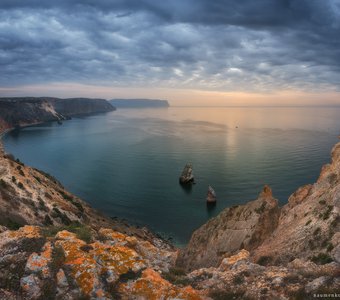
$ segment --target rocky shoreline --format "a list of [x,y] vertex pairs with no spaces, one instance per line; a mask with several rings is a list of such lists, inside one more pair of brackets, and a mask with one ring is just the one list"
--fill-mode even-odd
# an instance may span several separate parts
[[[194,232],[186,249],[178,250],[144,228],[138,228],[107,217],[92,208],[85,202],[70,193],[51,175],[25,165],[4,152],[0,139],[0,252],[0,299],[7,299],[155,299],[313,299],[314,295],[326,295],[329,299],[340,293],[340,142],[332,149],[332,163],[323,167],[317,183],[299,188],[289,199],[286,205],[280,208],[269,186],[265,186],[257,199],[243,205],[227,208]],[[2,131],[9,128],[4,120],[0,120]],[[36,123],[40,118],[33,118]]]

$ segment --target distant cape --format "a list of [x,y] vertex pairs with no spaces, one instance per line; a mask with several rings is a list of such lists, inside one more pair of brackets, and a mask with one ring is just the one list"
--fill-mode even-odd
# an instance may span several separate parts
[[168,107],[170,106],[167,100],[151,99],[113,99],[108,101],[114,106],[118,108],[141,108],[146,107],[144,108],[151,107]]

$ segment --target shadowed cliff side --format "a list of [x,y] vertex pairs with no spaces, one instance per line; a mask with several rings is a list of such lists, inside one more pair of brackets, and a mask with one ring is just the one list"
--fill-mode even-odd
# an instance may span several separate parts
[[36,124],[51,121],[58,121],[70,118],[70,116],[108,112],[116,109],[107,101],[103,99],[73,98],[67,99],[63,99],[47,97],[42,97],[38,98],[34,97],[25,97],[21,98],[17,97],[18,98],[0,98],[0,131],[6,129]]

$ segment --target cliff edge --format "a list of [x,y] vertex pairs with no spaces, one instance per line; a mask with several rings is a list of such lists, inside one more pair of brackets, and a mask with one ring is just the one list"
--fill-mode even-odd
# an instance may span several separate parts
[[45,97],[16,97],[14,98],[0,98],[0,131],[11,128],[24,126],[51,121],[60,121],[71,117],[77,115],[100,113],[116,110],[109,102],[103,99],[74,98],[64,99]]

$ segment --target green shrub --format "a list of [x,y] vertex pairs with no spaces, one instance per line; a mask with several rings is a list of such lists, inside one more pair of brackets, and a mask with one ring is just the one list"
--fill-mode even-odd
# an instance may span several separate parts
[[266,266],[272,261],[272,257],[268,256],[262,256],[258,259],[257,264],[264,266]]
[[41,183],[41,179],[38,177],[33,175],[33,176],[36,180],[37,181],[40,183]]
[[53,225],[53,221],[52,220],[48,214],[46,214],[44,220],[44,224],[48,226],[51,225]]
[[313,235],[317,235],[321,232],[321,228],[319,227],[317,227],[313,233]]
[[323,220],[327,220],[330,216],[331,211],[333,210],[333,206],[329,206],[331,205],[327,206],[327,210],[323,213],[322,218]]
[[167,280],[173,284],[178,285],[186,285],[190,284],[190,280],[186,275],[185,271],[181,268],[175,267],[174,268],[170,268],[168,272],[163,273],[163,278]]
[[43,235],[46,237],[54,237],[59,231],[66,230],[70,232],[72,232],[76,234],[78,238],[86,242],[86,243],[90,243],[92,240],[92,235],[91,230],[89,227],[78,222],[74,222],[66,226],[55,226],[47,227],[43,229]]
[[8,229],[13,230],[17,230],[21,227],[24,226],[19,223],[11,219],[9,219],[5,221],[4,226],[6,226]]
[[319,204],[323,205],[327,203],[326,202],[325,200],[321,200],[320,199]]
[[255,212],[259,214],[263,213],[265,209],[266,205],[266,202],[263,202],[261,206],[255,209]]
[[333,261],[331,257],[328,254],[324,253],[320,253],[317,255],[312,257],[311,259],[314,263],[322,265],[329,263]]
[[20,182],[18,182],[17,185],[20,189],[24,189],[24,185]]
[[326,248],[327,252],[331,252],[334,248],[334,247],[332,243],[328,243],[327,250]]
[[233,283],[239,285],[243,283],[244,281],[244,280],[243,276],[239,275],[235,276],[233,279]]
[[306,223],[305,226],[308,226],[312,221],[310,218]]
[[3,179],[0,179],[0,187],[5,189],[9,186],[8,185]]

